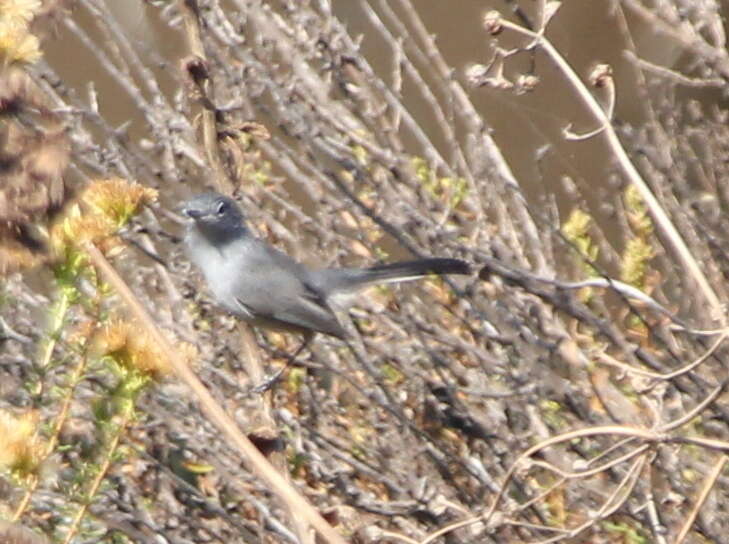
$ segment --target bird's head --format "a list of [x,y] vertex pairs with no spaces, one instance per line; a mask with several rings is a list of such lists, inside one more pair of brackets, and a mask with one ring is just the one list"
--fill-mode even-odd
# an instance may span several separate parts
[[189,228],[196,228],[199,232],[212,241],[224,242],[245,232],[246,230],[243,214],[235,201],[228,197],[215,192],[208,192],[193,197],[180,206],[180,211],[190,222]]

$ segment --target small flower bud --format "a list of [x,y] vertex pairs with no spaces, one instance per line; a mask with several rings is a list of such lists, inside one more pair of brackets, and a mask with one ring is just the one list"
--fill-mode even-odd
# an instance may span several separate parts
[[495,10],[493,10],[486,13],[483,18],[483,27],[488,33],[492,35],[496,35],[500,33],[503,29],[502,18],[501,13]]
[[596,87],[604,87],[612,77],[612,67],[607,64],[598,64],[592,71],[589,77],[590,84]]
[[488,72],[488,66],[481,64],[474,64],[465,69],[465,76],[469,85],[475,86],[479,86],[483,84],[485,78]]
[[529,74],[522,74],[517,78],[516,85],[516,90],[518,94],[522,94],[533,91],[539,83],[539,77]]

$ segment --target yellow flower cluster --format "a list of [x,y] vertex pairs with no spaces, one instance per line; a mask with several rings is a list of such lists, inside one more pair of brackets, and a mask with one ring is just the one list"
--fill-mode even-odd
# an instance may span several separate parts
[[13,64],[27,64],[35,62],[41,57],[39,41],[30,31],[29,25],[41,7],[41,0],[0,0],[0,59],[4,69]]
[[94,181],[83,193],[82,200],[90,206],[94,212],[108,218],[118,226],[123,226],[142,204],[149,203],[157,199],[158,194],[156,190],[141,185],[135,182],[131,183],[121,177]]
[[[120,248],[122,244],[115,234],[134,214],[141,205],[154,201],[157,197],[157,191],[120,178],[93,181],[80,196],[79,203],[73,205],[65,215],[51,230],[51,239],[56,249],[61,250],[70,245],[78,245],[88,241],[98,242],[103,253],[109,254]],[[86,212],[82,211],[82,206],[86,207]]]
[[5,411],[0,411],[0,468],[7,468],[16,476],[22,478],[36,473],[44,453],[45,445],[38,435],[39,421],[37,412],[29,412],[17,417]]
[[[117,318],[113,318],[97,332],[92,341],[92,352],[99,357],[110,356],[126,368],[133,369],[147,376],[158,378],[170,373],[171,369],[169,362],[162,351],[145,329],[134,322]],[[185,342],[177,342],[177,354],[187,361],[195,360],[197,354],[195,347]]]

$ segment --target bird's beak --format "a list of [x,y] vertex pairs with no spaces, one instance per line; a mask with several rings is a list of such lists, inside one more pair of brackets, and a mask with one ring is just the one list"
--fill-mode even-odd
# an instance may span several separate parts
[[185,204],[179,207],[179,212],[186,217],[195,220],[200,218],[205,214],[198,209],[196,209]]

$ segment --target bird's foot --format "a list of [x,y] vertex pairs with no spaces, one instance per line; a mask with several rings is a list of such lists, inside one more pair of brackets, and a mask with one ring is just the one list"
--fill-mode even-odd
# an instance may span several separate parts
[[273,388],[280,380],[285,371],[289,365],[287,364],[272,375],[267,377],[259,384],[251,388],[251,392],[255,394],[263,394],[267,392]]

